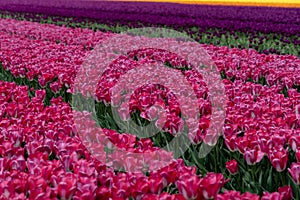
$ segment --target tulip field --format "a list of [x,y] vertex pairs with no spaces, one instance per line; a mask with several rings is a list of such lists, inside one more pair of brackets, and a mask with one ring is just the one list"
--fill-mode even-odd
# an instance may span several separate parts
[[[99,199],[108,200],[161,200],[207,199],[228,200],[283,200],[300,199],[300,19],[300,9],[292,8],[235,7],[207,6],[191,7],[187,5],[160,3],[91,2],[70,1],[67,7],[62,1],[40,2],[32,0],[35,6],[14,0],[10,4],[0,1],[0,199],[61,200]],[[115,57],[113,52],[126,48],[127,41],[121,39],[125,30],[150,26],[173,29],[184,33],[195,41],[215,65],[218,76],[209,82],[189,61],[161,47],[174,45],[173,39],[158,40],[161,48],[138,48]],[[163,76],[171,70],[179,74],[186,82],[176,77],[169,77],[165,84],[149,83],[143,85],[136,75],[129,76],[134,69],[143,80],[151,79],[151,68],[142,68],[158,62],[163,70],[156,75]],[[88,64],[106,61],[101,57],[96,57],[95,50],[105,48],[107,52],[100,54],[114,57],[102,73],[97,63],[94,69]],[[224,99],[217,97],[217,103],[213,102],[210,84],[224,89]],[[224,120],[214,116],[215,107],[224,100]],[[210,125],[223,121],[222,127],[214,135],[210,131]],[[137,85],[142,84],[131,93],[121,85]],[[139,127],[153,126],[147,132],[130,125],[133,121]],[[181,141],[175,139],[185,132],[187,137]],[[148,39],[141,37],[140,43],[147,44]],[[116,88],[125,93],[120,95],[113,92]],[[204,148],[208,148],[206,156],[200,156]],[[199,116],[195,121],[188,120],[190,116]],[[178,99],[181,93],[187,98]],[[191,92],[195,97],[195,101],[189,96]],[[191,90],[184,89],[184,82]],[[184,105],[191,101],[192,107]],[[173,146],[171,141],[178,141]],[[175,145],[175,152],[170,151]],[[133,47],[139,43],[132,42]]]

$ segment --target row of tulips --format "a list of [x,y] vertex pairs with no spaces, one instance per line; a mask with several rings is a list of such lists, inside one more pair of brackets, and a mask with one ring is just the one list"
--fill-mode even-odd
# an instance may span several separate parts
[[[83,145],[84,141],[79,136],[80,126],[73,127],[73,114],[84,115],[84,113],[73,112],[68,104],[63,102],[61,98],[51,99],[51,106],[44,106],[45,90],[37,90],[34,97],[28,98],[28,86],[18,86],[14,83],[0,81],[1,91],[1,104],[0,169],[0,189],[1,199],[121,199],[131,198],[138,199],[226,199],[232,198],[241,199],[260,199],[259,195],[248,193],[241,194],[236,191],[227,191],[222,194],[218,194],[227,181],[222,174],[210,173],[203,177],[196,175],[196,167],[185,167],[183,160],[177,160],[173,159],[170,165],[151,172],[147,175],[141,172],[127,173],[117,172],[106,166],[94,155],[89,153]],[[152,142],[148,139],[136,140],[135,136],[128,134],[120,134],[114,131],[105,129],[102,136],[120,148],[129,151],[138,151],[152,150],[157,152],[157,148],[152,147]],[[262,199],[291,199],[292,195],[291,188],[286,186],[278,189],[278,192],[264,193]],[[176,187],[179,194],[169,194],[166,189]],[[96,128],[85,133],[91,135],[102,133]],[[103,143],[98,143],[94,148],[103,148]],[[84,125],[90,125],[91,121],[85,121]],[[164,156],[169,155],[164,152]],[[232,167],[227,166],[230,170]]]
[[32,40],[23,35],[11,35],[10,33],[0,32],[1,38],[1,60],[3,68],[10,71],[15,77],[25,77],[29,80],[32,80],[36,79],[41,87],[44,87],[51,82],[51,88],[54,93],[58,92],[63,86],[70,86],[76,72],[75,70],[79,68],[83,61],[86,52],[84,51],[82,46],[74,45],[65,46],[64,44],[57,44],[53,42],[41,40]]
[[[204,26],[187,26],[186,24],[182,27],[175,24],[167,26],[168,27],[179,31],[183,31],[198,42],[207,44],[211,44],[219,46],[227,46],[233,48],[253,48],[261,53],[270,54],[288,54],[299,55],[300,53],[298,47],[300,43],[299,38],[295,35],[288,32],[284,34],[273,33],[274,29],[263,33],[261,31],[253,31],[247,30],[235,31],[231,28],[227,30],[228,26],[225,26],[226,30],[218,28],[208,28]],[[11,18],[21,20],[28,20],[43,23],[53,24],[76,28],[88,28],[93,30],[108,31],[118,33],[134,28],[149,27],[166,27],[166,24],[146,23],[145,21],[137,22],[135,21],[135,17],[127,22],[123,22],[122,19],[116,19],[111,21],[101,17],[101,20],[91,19],[84,19],[76,17],[68,17],[48,15],[44,13],[42,14],[4,11],[0,11],[0,18]],[[108,12],[101,11],[106,15]],[[212,19],[216,19],[216,16],[211,18]],[[254,28],[258,26],[250,26]],[[219,12],[217,17],[220,16]],[[248,17],[246,21],[249,21]]]
[[[87,30],[66,28],[52,25],[43,25],[26,21],[22,22],[6,19],[2,19],[0,22],[2,33],[2,50],[1,61],[5,69],[9,69],[15,76],[25,76],[29,79],[38,78],[41,86],[45,86],[46,83],[58,77],[59,81],[53,84],[53,92],[57,92],[64,85],[70,86],[75,74],[75,70],[81,65],[85,54],[81,47],[86,45],[92,47],[99,42],[103,41],[113,35],[100,32],[95,32]],[[286,55],[266,55],[257,53],[255,50],[246,49],[242,50],[225,47],[207,46],[202,46],[207,50],[212,59],[225,78],[232,80],[239,79],[245,81],[253,81],[257,83],[267,84],[268,86],[276,85],[280,86],[281,90],[285,88],[299,88],[299,70],[300,60],[296,56]],[[36,48],[29,38],[36,38],[42,44],[38,45],[44,48]],[[37,64],[33,60],[45,60],[40,57],[47,57],[46,64]],[[56,44],[52,44],[56,41],[61,41],[63,44]],[[62,58],[62,54],[68,56],[68,58]],[[23,49],[16,53],[15,49]],[[20,54],[24,54],[29,56],[20,56]],[[31,50],[28,46],[34,46]],[[50,60],[49,54],[53,55]],[[27,29],[23,29],[24,25]],[[86,35],[92,36],[88,38]],[[68,44],[67,48],[64,44]],[[24,65],[26,70],[24,72]]]
[[265,84],[269,86],[273,86],[274,85],[279,86],[281,90],[285,87],[289,89],[294,87],[300,89],[300,60],[297,56],[289,55],[282,55],[268,54],[270,55],[260,54],[256,50],[246,49],[242,50],[235,48],[231,49],[227,47],[216,47],[211,45],[206,47],[209,55],[210,55],[220,71],[224,73],[224,75],[227,79],[234,80],[252,81],[258,83]]
[[[244,84],[243,82],[237,81],[233,83],[226,81],[226,93],[229,99],[227,103],[227,114],[224,129],[224,136],[227,147],[232,151],[238,151],[243,154],[244,158],[249,165],[252,165],[258,162],[266,155],[271,162],[272,166],[279,172],[285,170],[288,159],[288,151],[290,150],[298,152],[299,143],[298,139],[300,132],[300,122],[296,112],[299,112],[300,94],[294,90],[289,91],[290,97],[286,98],[281,94],[276,93],[277,87],[271,88],[272,89],[257,84],[249,83]],[[289,144],[289,148],[285,147]]]
[[82,46],[88,49],[92,48],[97,44],[101,42],[104,38],[108,37],[112,34],[108,33],[104,33],[99,31],[95,32],[89,29],[85,29],[79,28],[73,29],[54,25],[50,24],[42,24],[34,22],[24,21],[20,21],[12,19],[0,19],[0,31],[6,32],[12,34],[26,37],[30,39],[49,41],[58,43],[62,43],[68,45],[77,45]]

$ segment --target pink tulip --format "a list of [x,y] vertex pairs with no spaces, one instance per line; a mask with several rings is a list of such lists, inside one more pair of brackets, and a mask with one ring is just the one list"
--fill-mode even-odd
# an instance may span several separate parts
[[211,173],[207,173],[207,175],[203,178],[201,179],[200,186],[201,196],[205,198],[205,199],[209,199],[216,198],[217,195],[221,189],[229,180],[225,180],[222,174]]
[[296,151],[298,146],[300,146],[300,136],[299,135],[295,135],[289,138],[289,144],[294,152],[295,151]]
[[293,199],[293,192],[291,186],[282,186],[284,187],[279,187],[278,190],[279,194],[280,192],[280,196],[281,198],[279,199],[285,200],[289,200]]
[[300,185],[300,163],[292,163],[290,167],[289,169],[288,167],[288,170],[293,180],[296,184]]
[[150,192],[156,194],[160,194],[162,191],[164,186],[163,181],[163,177],[159,177],[159,179],[157,176],[157,178],[149,180],[149,188]]
[[261,161],[264,155],[265,154],[261,152],[261,151],[257,149],[252,149],[254,150],[246,150],[244,153],[244,158],[248,165],[253,165]]
[[233,174],[233,175],[238,173],[238,164],[236,160],[231,160],[227,162],[226,161],[226,166],[227,170],[231,173],[229,174]]
[[287,164],[288,158],[288,149],[286,149],[280,148],[282,149],[274,150],[271,152],[269,152],[268,156],[270,160],[273,167],[279,172],[285,170]]
[[195,199],[199,198],[199,190],[200,182],[201,182],[199,177],[195,176],[184,176],[186,177],[181,177],[181,180],[178,180],[176,183],[176,185],[180,193],[187,199]]

